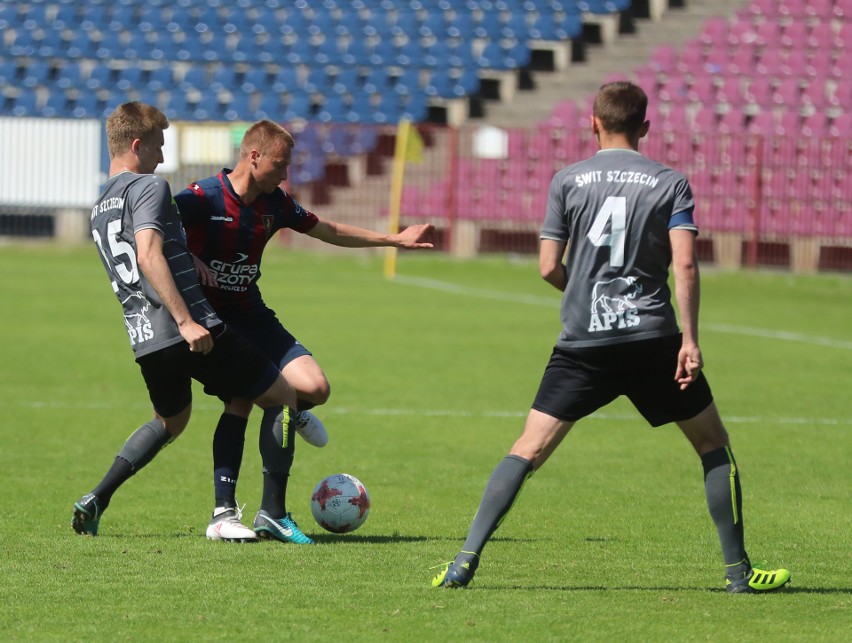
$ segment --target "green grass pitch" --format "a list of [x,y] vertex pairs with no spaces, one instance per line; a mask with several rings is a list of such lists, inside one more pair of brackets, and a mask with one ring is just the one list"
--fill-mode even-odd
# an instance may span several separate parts
[[[127,435],[151,416],[146,393],[128,345],[120,313],[93,247],[71,249],[37,245],[0,247],[0,468],[4,499],[0,531],[0,631],[5,640],[272,640],[691,641],[852,641],[852,512],[849,458],[852,453],[852,280],[847,276],[708,272],[703,276],[701,341],[708,375],[742,470],[747,545],[752,556],[793,570],[790,589],[771,596],[727,596],[722,590],[722,564],[717,539],[705,505],[700,463],[674,426],[654,430],[622,399],[581,423],[530,483],[486,550],[476,580],[467,591],[434,590],[430,567],[452,557],[461,545],[488,475],[519,433],[558,329],[557,294],[538,277],[536,261],[492,258],[463,262],[428,253],[403,253],[397,280],[383,279],[380,255],[356,250],[323,256],[272,248],[264,261],[263,292],[290,329],[311,349],[333,383],[330,403],[318,410],[332,437],[325,450],[299,443],[287,503],[303,529],[321,542],[315,547],[211,543],[203,535],[212,507],[211,438],[220,405],[196,389],[193,418],[185,434],[116,494],[96,539],[77,537],[69,527],[72,503],[99,480]],[[364,482],[372,496],[371,517],[357,533],[340,536],[322,533],[310,517],[309,494],[317,480],[334,472],[350,472]],[[261,482],[256,413],[250,424],[238,496],[250,521],[259,503]]]

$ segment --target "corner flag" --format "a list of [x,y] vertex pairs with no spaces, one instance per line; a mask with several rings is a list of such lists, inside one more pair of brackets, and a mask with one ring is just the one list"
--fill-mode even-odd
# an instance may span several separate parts
[[[423,160],[423,140],[416,128],[415,129],[409,121],[401,120],[398,125],[395,146],[389,204],[388,234],[395,234],[399,232],[400,209],[405,167],[406,162],[418,163]],[[387,278],[393,278],[396,273],[396,264],[397,250],[394,246],[386,248],[384,272]]]

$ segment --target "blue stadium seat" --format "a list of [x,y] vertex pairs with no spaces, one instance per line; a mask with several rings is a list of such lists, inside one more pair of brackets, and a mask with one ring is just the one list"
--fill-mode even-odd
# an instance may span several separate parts
[[9,45],[8,53],[15,57],[31,57],[35,55],[41,40],[33,31],[18,29],[15,33],[15,40]]
[[17,84],[18,70],[18,66],[14,61],[6,59],[0,59],[0,86],[13,86]]
[[366,94],[383,93],[390,89],[390,79],[387,69],[381,67],[377,67],[370,70],[364,79],[363,90]]
[[264,67],[254,66],[246,71],[242,78],[239,88],[241,92],[265,92],[269,90],[272,84],[269,74]]
[[330,77],[332,91],[339,94],[349,94],[357,91],[361,88],[362,81],[359,69],[356,67],[343,67],[338,69],[337,73]]
[[343,95],[332,93],[326,96],[316,115],[317,120],[324,122],[345,122],[349,107]]
[[145,84],[143,80],[146,72],[140,67],[135,65],[131,65],[120,70],[116,79],[115,87],[123,92],[127,92],[138,89]]
[[53,67],[49,62],[41,60],[36,60],[23,69],[20,84],[24,87],[31,89],[40,86],[46,86],[51,84],[53,75]]
[[98,96],[96,92],[91,91],[87,92],[80,92],[80,94],[74,102],[71,114],[74,118],[101,118],[104,114],[105,110],[105,106]]
[[98,41],[95,53],[96,57],[102,60],[119,60],[123,59],[124,50],[122,34],[115,31],[102,32],[102,38]]
[[55,86],[63,90],[76,89],[83,86],[83,72],[80,66],[74,62],[69,63],[58,69],[56,73],[56,77],[54,81]]
[[22,90],[11,102],[11,106],[10,111],[11,115],[20,117],[23,116],[34,116],[38,115],[38,100],[37,93],[32,90]]
[[184,92],[195,90],[203,92],[207,86],[207,80],[205,68],[198,66],[191,66],[186,71],[184,75],[178,84],[178,88]]
[[92,93],[97,90],[104,88],[109,89],[115,85],[117,74],[115,70],[105,65],[97,65],[92,68],[88,77],[85,81],[85,87]]
[[70,39],[64,42],[64,56],[73,59],[87,59],[96,57],[97,43],[93,38],[93,33],[84,31],[74,31],[71,36]]
[[266,94],[262,94],[259,101],[253,116],[253,120],[270,119],[268,120],[279,121],[284,110],[279,94],[276,92],[271,92]]
[[300,86],[298,71],[295,67],[287,66],[282,66],[273,77],[272,84],[272,91],[277,94],[296,91]]
[[174,73],[171,65],[162,65],[152,69],[148,74],[146,80],[146,88],[152,91],[169,91],[175,86]]
[[241,75],[234,67],[228,66],[223,66],[216,69],[213,73],[208,85],[209,90],[215,92],[227,91],[232,92],[239,91],[239,79]]
[[60,90],[55,90],[50,92],[45,103],[42,107],[40,113],[41,116],[53,118],[63,118],[71,116],[70,103],[65,93]]
[[282,121],[290,121],[302,119],[308,119],[312,118],[313,112],[312,100],[310,94],[299,92],[291,94],[282,112],[281,117]]
[[222,113],[225,119],[229,121],[253,121],[255,112],[252,108],[252,104],[253,100],[251,95],[243,93],[231,94],[231,99],[222,104]]

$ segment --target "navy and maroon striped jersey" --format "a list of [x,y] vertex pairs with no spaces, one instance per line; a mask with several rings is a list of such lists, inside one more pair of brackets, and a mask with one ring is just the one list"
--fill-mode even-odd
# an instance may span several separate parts
[[219,288],[205,288],[205,294],[216,310],[223,314],[255,311],[265,308],[257,283],[261,275],[260,267],[263,251],[267,243],[279,229],[289,228],[305,234],[316,225],[318,218],[304,208],[291,196],[279,188],[270,194],[262,194],[250,205],[244,204],[234,190],[228,177],[230,169],[224,169],[217,175],[194,183],[174,197],[182,218],[190,251],[208,265],[215,274]]

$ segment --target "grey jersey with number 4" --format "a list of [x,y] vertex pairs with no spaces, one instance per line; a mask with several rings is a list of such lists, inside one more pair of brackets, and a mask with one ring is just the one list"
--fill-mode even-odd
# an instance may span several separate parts
[[683,175],[632,150],[609,149],[600,151],[593,157],[561,169],[552,180],[541,238],[570,243],[567,258],[568,281],[561,307],[562,330],[556,345],[566,348],[593,347],[672,335],[679,332],[668,285],[669,267],[672,257],[668,231],[674,227],[698,231],[691,218],[694,204],[691,188]]
[[135,233],[145,229],[154,229],[164,237],[163,251],[176,284],[194,320],[208,329],[221,322],[204,296],[198,281],[192,260],[188,252],[183,228],[167,182],[154,175],[123,172],[109,179],[91,213],[91,231],[115,293],[123,308],[125,325],[133,350],[138,357],[184,341],[173,318],[138,266]]

